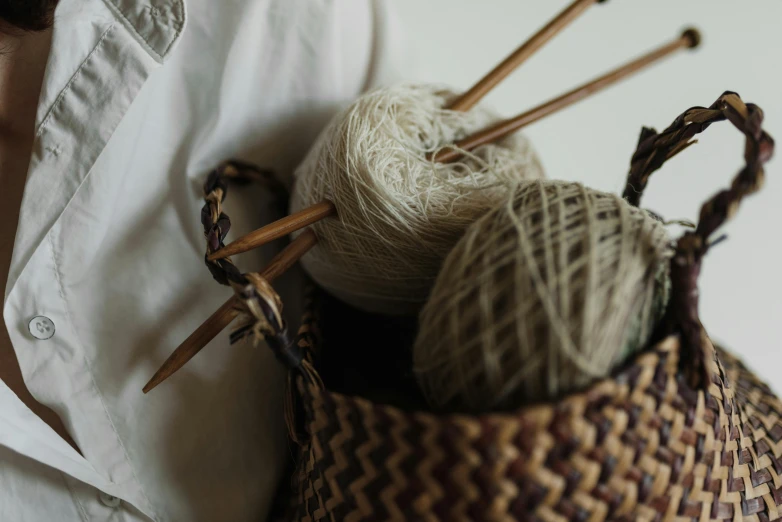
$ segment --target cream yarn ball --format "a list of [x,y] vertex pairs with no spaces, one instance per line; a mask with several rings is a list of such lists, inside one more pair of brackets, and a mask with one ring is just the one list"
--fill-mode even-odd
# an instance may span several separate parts
[[526,403],[550,399],[582,387],[608,374],[628,354],[644,346],[663,313],[668,299],[668,264],[672,249],[664,225],[656,218],[615,195],[599,192],[575,183],[536,181],[521,184],[492,210],[471,226],[449,255],[420,316],[420,327],[414,348],[414,369],[423,391],[433,408],[474,412],[517,408]]
[[517,181],[543,178],[543,172],[535,152],[527,139],[518,133],[492,144],[479,147],[454,164],[439,164],[426,159],[427,154],[467,136],[499,119],[495,113],[481,106],[464,113],[442,109],[453,94],[444,88],[430,85],[402,85],[367,93],[337,115],[324,130],[296,173],[290,211],[295,212],[328,198],[336,205],[338,216],[312,225],[320,242],[302,260],[303,267],[317,283],[341,300],[366,311],[397,315],[417,313],[426,299],[443,260],[470,224],[496,205]]

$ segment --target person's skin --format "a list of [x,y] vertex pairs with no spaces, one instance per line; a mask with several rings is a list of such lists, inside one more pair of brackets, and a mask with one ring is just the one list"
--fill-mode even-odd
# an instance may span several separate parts
[[[0,280],[5,282],[9,270],[22,196],[34,139],[34,127],[39,97],[51,43],[51,29],[40,32],[0,32],[0,188]],[[4,319],[0,316],[3,323],[0,329],[0,380],[4,381],[30,409],[76,449],[76,447],[56,413],[36,401],[25,386]]]

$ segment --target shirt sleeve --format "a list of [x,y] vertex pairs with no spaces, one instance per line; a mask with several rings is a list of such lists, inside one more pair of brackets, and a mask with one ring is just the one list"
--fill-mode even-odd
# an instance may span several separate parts
[[373,8],[373,23],[374,29],[371,60],[368,72],[366,88],[369,89],[380,86],[386,86],[409,79],[413,73],[413,68],[416,64],[411,55],[405,32],[392,1],[388,0],[374,0],[372,4]]
[[340,73],[344,76],[341,79],[349,90],[357,95],[373,88],[387,86],[409,79],[414,71],[404,29],[399,19],[392,0],[372,0],[364,2],[344,2],[340,23],[342,65]]
[[[271,160],[260,159],[255,162],[271,166],[286,185],[292,185],[295,169],[307,153],[317,136],[335,114],[368,90],[405,81],[413,75],[404,32],[398,18],[393,0],[310,0],[299,2],[279,1],[286,9],[279,8],[275,21],[267,27],[274,35],[271,45],[280,62],[274,70],[278,81],[267,88],[266,98],[283,99],[289,107],[266,116],[281,123],[275,129],[275,135],[265,139],[275,144]],[[273,106],[282,107],[280,103],[269,101]]]

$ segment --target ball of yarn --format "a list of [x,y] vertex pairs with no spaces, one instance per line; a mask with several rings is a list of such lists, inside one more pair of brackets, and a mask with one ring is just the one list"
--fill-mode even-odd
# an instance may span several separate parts
[[622,359],[645,344],[664,311],[667,300],[668,261],[672,251],[665,227],[657,218],[614,195],[595,191],[579,184],[554,181],[537,181],[520,184],[501,204],[470,227],[447,258],[420,316],[420,328],[414,347],[414,367],[419,383],[432,406],[439,409],[477,411],[512,409],[531,402],[552,399],[606,376]]
[[335,117],[323,132],[297,171],[291,205],[294,212],[326,199],[333,201],[339,216],[313,224],[319,242],[302,260],[303,267],[318,284],[343,301],[367,311],[390,314],[416,314],[426,300],[443,260],[468,226],[497,203],[518,180],[542,178],[543,172],[536,155],[526,138],[518,134],[476,149],[457,162],[443,165],[426,159],[426,155],[487,126],[498,119],[496,114],[480,106],[468,112],[457,112],[442,109],[453,94],[443,89],[428,85],[405,85],[369,92]]

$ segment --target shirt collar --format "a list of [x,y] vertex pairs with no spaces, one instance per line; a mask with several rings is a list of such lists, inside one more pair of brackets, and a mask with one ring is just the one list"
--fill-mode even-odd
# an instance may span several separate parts
[[183,0],[104,0],[140,44],[156,61],[163,62],[182,30],[185,22],[185,10]]
[[12,259],[6,287],[6,298],[10,294],[32,255],[74,195],[152,70],[169,56],[185,25],[185,0],[61,0],[55,13],[51,50],[40,98],[35,140],[22,203]]

